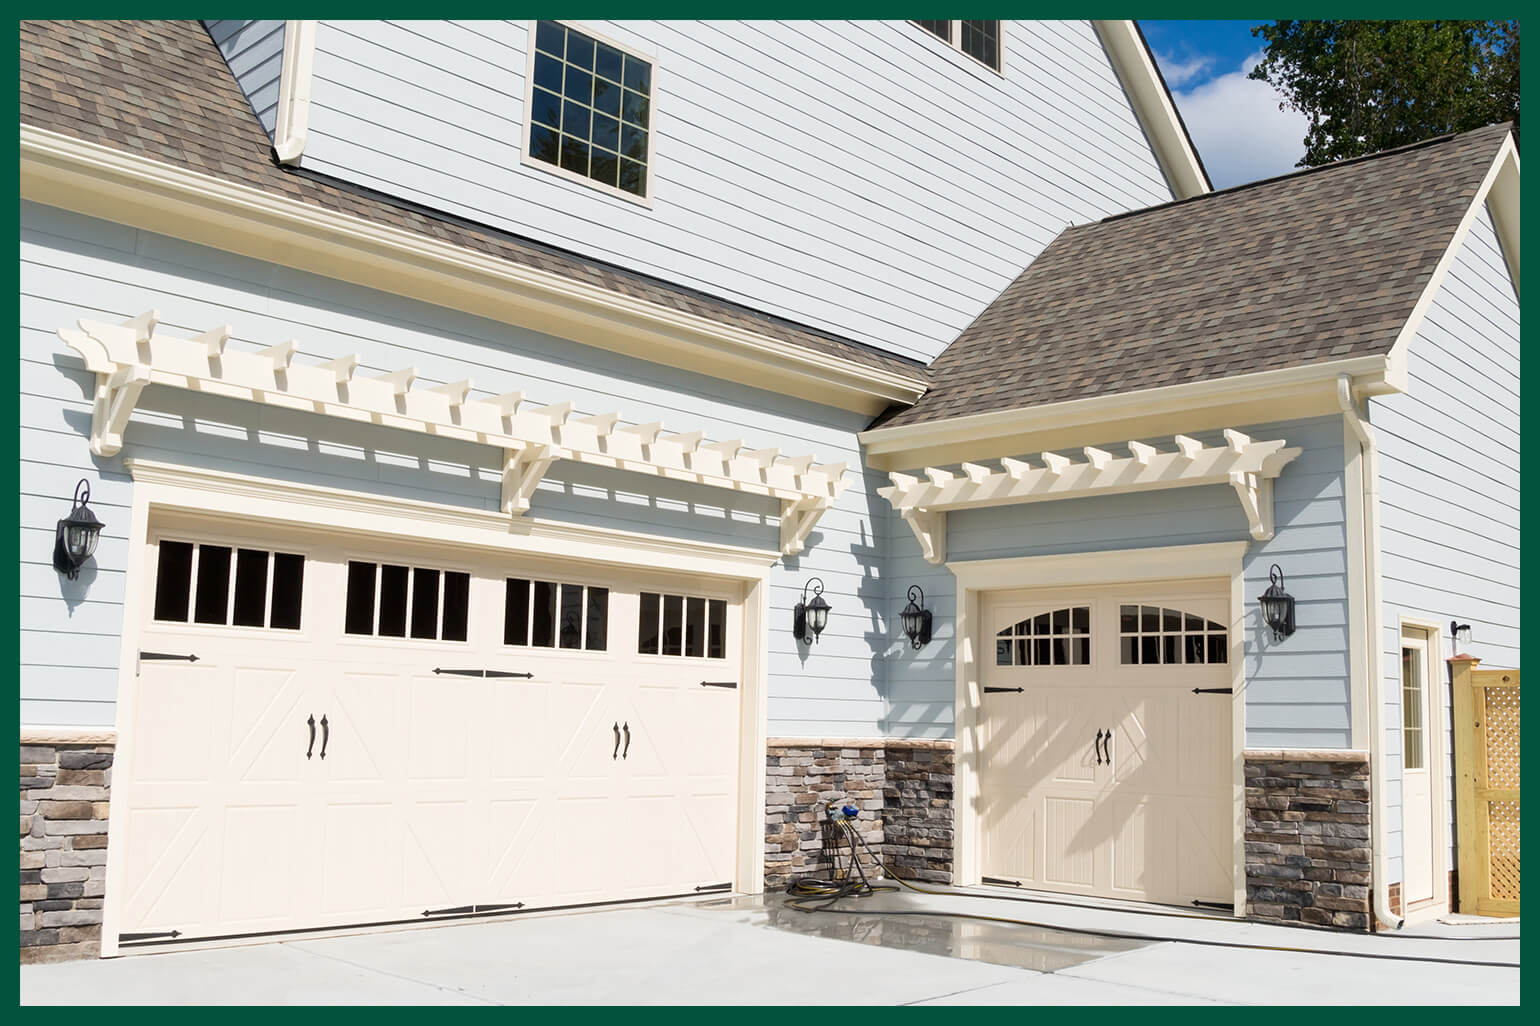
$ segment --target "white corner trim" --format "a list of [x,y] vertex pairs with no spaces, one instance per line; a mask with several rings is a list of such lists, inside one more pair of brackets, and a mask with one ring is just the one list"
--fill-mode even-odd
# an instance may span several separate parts
[[1455,262],[1483,206],[1490,197],[1493,202],[1493,216],[1516,296],[1519,291],[1519,214],[1520,198],[1518,152],[1510,133],[1505,139],[1408,318],[1403,325],[1389,354],[1398,389],[1404,391],[1407,384],[1407,356],[1411,341],[1415,338]]
[[35,126],[20,125],[20,197],[224,250],[466,312],[646,360],[872,415],[895,403],[913,404],[928,387],[920,371],[905,374],[798,347],[757,332],[411,232]]
[[575,417],[573,402],[541,406],[526,405],[521,391],[472,400],[470,380],[414,389],[416,368],[405,368],[374,377],[359,377],[360,355],[350,354],[317,364],[294,362],[300,344],[292,340],[254,352],[228,349],[232,326],[222,325],[189,339],[160,332],[157,312],[152,310],[116,325],[84,320],[57,333],[96,376],[90,449],[106,458],[120,452],[128,419],[146,384],[155,384],[501,448],[504,452],[502,511],[517,518],[529,509],[529,499],[554,461],[562,459],[779,499],[782,505],[783,555],[796,554],[819,517],[837,500],[846,487],[844,462],[817,465],[812,457],[784,458],[778,448],[750,449],[741,441],[705,441],[702,432],[666,432],[660,423],[622,426],[619,412]]
[[1212,191],[1212,187],[1186,131],[1134,22],[1130,20],[1096,20],[1093,24],[1131,101],[1135,113],[1145,131],[1177,199],[1184,199]]
[[945,564],[957,579],[959,590],[1022,589],[1044,587],[1077,587],[1174,579],[1216,577],[1237,578],[1250,542],[1246,540],[1178,546],[1164,546],[981,560],[952,561]]
[[773,550],[685,540],[527,517],[512,520],[493,509],[455,506],[128,457],[123,464],[134,479],[136,504],[143,490],[147,508],[201,515],[215,514],[240,520],[305,526],[310,529],[373,534],[484,550],[489,549],[655,570],[661,566],[682,572],[747,581],[766,579],[779,553]]
[[285,22],[284,43],[274,135],[274,149],[279,163],[290,164],[298,161],[303,152],[307,136],[317,23],[313,20],[289,20]]
[[1273,536],[1273,481],[1303,450],[1286,447],[1285,440],[1256,441],[1237,431],[1226,428],[1224,445],[1207,447],[1183,435],[1175,436],[1176,451],[1163,452],[1139,440],[1126,443],[1132,455],[1120,458],[1096,447],[1084,447],[1085,462],[1077,462],[1051,451],[1040,454],[1041,467],[1020,459],[1002,458],[999,469],[963,462],[961,474],[937,467],[925,467],[922,477],[896,472],[889,473],[892,485],[877,490],[903,517],[920,542],[927,562],[940,565],[945,559],[945,511],[1228,483],[1233,487],[1247,517],[1251,538],[1264,542]]

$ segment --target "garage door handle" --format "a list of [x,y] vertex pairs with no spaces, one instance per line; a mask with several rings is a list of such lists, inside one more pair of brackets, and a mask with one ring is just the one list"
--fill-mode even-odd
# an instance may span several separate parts
[[1096,764],[1101,766],[1102,760],[1100,746],[1103,735],[1103,731],[1099,729],[1097,732],[1093,747],[1096,757]]
[[623,724],[624,738],[624,746],[621,756],[623,760],[628,758],[629,745],[631,740],[631,734],[628,722]]
[[306,756],[307,760],[312,758],[316,733],[316,722],[312,712],[307,720],[307,724],[309,728],[309,746],[307,747]]
[[322,746],[319,755],[323,761],[326,757],[327,747],[329,740],[329,726],[327,717],[324,713],[320,721],[322,729]]
[[1106,765],[1112,765],[1113,761],[1111,757],[1110,749],[1110,745],[1113,735],[1109,727],[1105,732],[1103,743],[1103,749]]
[[612,753],[612,760],[618,758],[621,741],[620,727],[618,721],[613,726],[615,738],[615,747]]

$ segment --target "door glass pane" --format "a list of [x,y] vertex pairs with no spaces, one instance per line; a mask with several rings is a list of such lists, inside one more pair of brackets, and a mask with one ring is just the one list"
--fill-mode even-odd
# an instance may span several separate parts
[[581,647],[583,599],[583,586],[570,584],[561,584],[560,622],[560,648],[575,649]]
[[412,591],[412,613],[411,636],[417,639],[435,639],[437,635],[438,603],[439,597],[439,571],[429,569],[419,568],[414,571],[414,579]]
[[223,625],[227,622],[232,549],[224,546],[200,545],[198,555],[198,582],[195,603],[194,620],[199,623]]
[[682,651],[683,631],[683,597],[676,595],[665,595],[663,601],[662,655],[680,655]]
[[261,627],[265,625],[269,555],[267,551],[241,548],[237,550],[233,615],[232,620],[235,625]]
[[352,634],[370,635],[374,633],[376,578],[377,564],[350,560],[348,568],[345,626],[346,632]]
[[1402,656],[1403,761],[1406,769],[1417,770],[1424,768],[1423,736],[1423,696],[1421,654],[1418,650],[1410,647],[1403,647]]
[[187,622],[190,599],[193,544],[184,542],[161,541],[159,547],[154,614],[156,620]]
[[526,645],[528,641],[529,601],[530,582],[525,579],[506,579],[505,606],[504,645]]
[[691,657],[700,657],[704,655],[706,601],[702,598],[689,597],[686,606],[686,622],[685,655]]
[[446,571],[444,575],[444,593],[441,638],[445,640],[462,641],[467,639],[469,594],[469,573]]
[[638,652],[644,654],[659,654],[659,631],[660,597],[657,593],[643,592],[640,597],[638,645]]
[[407,601],[409,568],[397,565],[383,565],[381,569],[378,632],[380,636],[405,637],[407,624]]
[[726,604],[724,600],[713,599],[709,601],[708,618],[707,657],[712,658],[725,658]]
[[535,581],[534,588],[533,623],[531,643],[535,646],[544,647],[555,647],[555,636],[557,588],[553,582]]
[[299,629],[301,621],[304,557],[297,554],[275,553],[273,557],[274,562],[272,595],[269,625],[274,628],[285,629]]
[[607,651],[607,632],[608,588],[590,586],[586,589],[587,597],[587,610],[584,648],[591,651]]

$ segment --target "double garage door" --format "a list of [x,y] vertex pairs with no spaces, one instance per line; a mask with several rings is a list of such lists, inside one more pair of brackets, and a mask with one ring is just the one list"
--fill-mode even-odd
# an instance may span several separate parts
[[151,535],[137,678],[113,816],[121,818],[111,858],[123,860],[116,923],[121,947],[416,922],[724,889],[733,881],[739,748],[740,601],[730,585],[521,561],[504,554],[481,557],[295,535],[235,538],[169,522]]
[[1232,667],[1240,648],[1229,627],[1228,583],[1170,582],[1160,585],[1063,592],[1027,591],[989,595],[982,603],[979,807],[982,876],[1048,890],[1178,904],[1233,902],[1235,820]]

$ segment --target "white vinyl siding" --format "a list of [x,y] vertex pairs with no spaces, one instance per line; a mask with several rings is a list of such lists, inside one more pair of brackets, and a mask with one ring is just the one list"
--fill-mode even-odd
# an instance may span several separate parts
[[275,131],[285,34],[285,22],[281,20],[209,20],[204,24],[270,139]]

